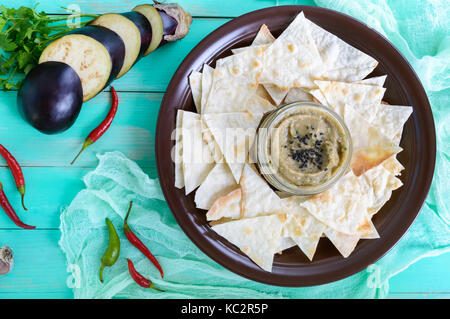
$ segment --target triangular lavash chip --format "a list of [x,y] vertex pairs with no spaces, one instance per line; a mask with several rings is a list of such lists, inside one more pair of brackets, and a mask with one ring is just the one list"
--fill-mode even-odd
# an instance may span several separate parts
[[343,109],[346,104],[352,106],[356,112],[366,119],[370,123],[375,116],[373,105],[380,105],[386,89],[378,86],[356,83],[352,83],[333,81],[315,81],[323,95],[332,109],[340,115],[343,116]]
[[369,203],[367,199],[368,196],[366,184],[360,180],[350,171],[344,176],[331,188],[324,192],[313,196],[299,205],[304,208],[317,219],[333,229],[346,234],[364,236],[371,233],[371,224],[367,215],[367,211]]
[[252,43],[253,47],[255,45],[259,45],[270,44],[274,42],[275,41],[275,37],[273,36],[268,28],[264,23],[260,28]]
[[378,104],[377,109],[376,115],[371,123],[375,127],[380,130],[380,132],[388,138],[392,140],[397,145],[399,145],[404,125],[410,116],[412,114],[413,110],[411,106],[398,106],[394,105]]
[[204,141],[207,145],[215,162],[218,163],[225,163],[225,161],[222,153],[219,146],[216,142],[210,130],[207,126],[205,122],[202,120],[202,136]]
[[226,164],[218,163],[209,173],[207,177],[196,191],[194,200],[197,208],[208,210],[213,204],[217,199],[227,194],[238,187],[231,172]]
[[327,226],[314,217],[304,208],[299,205],[299,204],[303,199],[297,196],[292,196],[282,200],[286,206],[286,210],[288,215],[285,225],[285,231],[284,235],[289,237],[294,241],[310,260],[312,260],[316,250],[320,238]]
[[182,162],[182,125],[183,111],[178,110],[176,119],[175,140],[175,152],[173,155],[175,166],[175,187],[180,188],[184,188],[184,182]]
[[350,82],[355,82],[359,81],[364,78],[372,72],[374,68],[370,67],[368,68],[359,69],[355,68],[344,68],[326,71],[326,76],[324,75],[314,78],[314,80],[323,80],[327,81],[330,80]]
[[396,157],[396,155],[394,155],[389,158],[382,163],[382,166],[392,174],[395,176],[399,176],[404,168],[402,164],[400,163]]
[[202,77],[202,73],[195,71],[194,71],[190,74],[189,79],[189,81],[193,97],[194,102],[197,112],[197,113],[201,113],[201,101]]
[[384,136],[378,129],[371,125],[351,107],[345,104],[343,118],[352,138],[353,152],[351,163],[351,168],[355,175],[359,176],[370,169],[380,164],[393,155],[400,152],[402,149],[396,145],[393,141]]
[[234,54],[238,54],[243,52],[249,48],[253,46],[259,46],[263,45],[267,47],[267,46],[275,41],[275,39],[268,28],[264,23],[260,28],[251,45],[249,46],[232,49],[232,53]]
[[212,85],[206,104],[202,104],[202,114],[231,112],[240,111],[245,111],[242,108],[250,97],[256,92],[257,84],[253,83],[251,79],[242,74],[238,75],[233,75],[229,69],[225,67],[221,68],[217,67],[214,71]]
[[297,244],[289,237],[282,237],[279,252],[278,250],[277,254],[282,254],[283,251],[295,246],[297,246]]
[[[374,77],[355,82],[353,83],[357,84],[361,84],[377,86],[382,87],[386,79],[386,75],[382,76]],[[324,95],[320,89],[313,89],[309,91],[309,93],[313,98],[311,99],[323,105],[332,107],[333,108],[328,102]],[[297,91],[300,89],[292,88],[288,94],[286,98],[286,102],[290,101],[289,102],[302,97],[301,92]]]
[[247,159],[249,151],[253,143],[256,133],[256,129],[263,114],[254,114],[247,112],[235,112],[233,113],[207,114],[202,115],[204,120],[211,132],[233,174],[233,175],[237,183],[241,177],[242,169]]
[[[378,63],[375,59],[345,42],[341,39],[310,21],[306,19],[312,37],[320,54],[326,70],[326,71],[321,75],[331,80],[348,81],[353,80],[361,80],[375,69]],[[336,72],[338,70],[341,72]]]
[[242,191],[242,208],[241,217],[245,218],[269,214],[284,212],[286,211],[282,201],[278,196],[271,188],[268,184],[249,164],[245,164],[240,182],[240,184]]
[[275,253],[279,251],[281,246],[281,235],[286,216],[282,215],[274,215],[257,217],[232,221],[213,226],[212,229],[220,235],[236,246],[254,262],[265,271],[272,272],[272,266]]
[[206,104],[210,93],[213,80],[214,69],[205,63],[203,67],[201,85],[202,85],[201,90],[201,99],[200,104],[202,107],[201,111],[203,112],[203,108]]
[[402,168],[401,164],[393,156],[380,165],[370,170],[361,176],[359,177],[368,185],[366,193],[367,200],[369,204],[368,207],[368,213],[370,217],[377,213],[391,197],[393,191],[397,189],[403,185],[401,181],[396,177]]
[[242,195],[241,188],[237,188],[239,189],[234,190],[227,194],[215,200],[215,201],[209,210],[206,215],[208,221],[214,221],[219,220],[223,218],[234,219],[238,219],[241,217]]
[[306,91],[300,88],[290,88],[284,100],[285,104],[294,103],[294,102],[313,101],[314,96]]
[[373,77],[365,79],[359,81],[355,81],[354,83],[361,84],[372,85],[376,86],[383,87],[387,77],[387,75],[383,75],[381,76]]
[[307,21],[302,11],[294,20],[272,44],[265,50],[264,59],[264,66],[260,81],[263,84],[273,84],[283,90],[287,90],[292,87],[306,87],[312,88],[315,86],[311,76],[319,76],[323,68],[321,57],[313,40]]
[[348,257],[352,253],[360,239],[360,236],[358,235],[345,234],[328,227],[324,231],[326,236],[338,250],[344,258]]
[[263,62],[264,49],[265,45],[259,45],[255,46],[251,46],[237,54],[234,54],[216,61],[216,69],[225,69],[234,76],[242,76],[248,79],[252,84],[257,85],[262,70]]
[[214,162],[209,149],[202,137],[201,127],[201,119],[199,114],[180,110],[183,114],[182,121],[182,156],[185,191],[186,195],[191,192],[200,185],[214,166]]
[[285,98],[289,91],[290,90],[284,90],[279,88],[275,85],[271,84],[263,84],[263,85],[276,105],[280,105]]

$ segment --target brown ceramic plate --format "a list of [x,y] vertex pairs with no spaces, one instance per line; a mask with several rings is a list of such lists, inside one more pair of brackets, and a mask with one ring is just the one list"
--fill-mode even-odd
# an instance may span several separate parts
[[[346,15],[326,9],[306,6],[280,6],[255,11],[232,20],[213,32],[198,44],[184,60],[173,77],[164,96],[159,114],[156,137],[156,155],[158,171],[162,189],[169,206],[180,226],[192,241],[205,253],[217,262],[235,273],[253,280],[269,284],[284,286],[308,286],[322,284],[338,280],[359,272],[376,261],[394,246],[414,221],[426,197],[433,177],[436,147],[434,123],[429,103],[425,92],[413,69],[397,50],[382,36],[364,24]],[[207,224],[204,211],[196,209],[192,194],[185,196],[183,191],[174,187],[174,167],[171,157],[171,150],[174,145],[171,134],[175,126],[176,113],[179,108],[190,111],[195,111],[192,95],[188,82],[188,76],[194,69],[200,71],[204,62],[214,67],[217,59],[231,54],[231,49],[250,45],[261,24],[265,23],[275,36],[279,35],[300,11],[304,11],[307,18],[378,60],[379,65],[371,76],[387,74],[385,102],[395,105],[412,105],[415,111],[405,125],[401,145],[403,150],[398,157],[405,168],[401,176],[404,186],[394,192],[390,200],[374,218],[374,223],[380,235],[380,239],[370,240],[361,240],[351,255],[344,259],[327,238],[321,238],[312,263],[296,246],[275,257],[272,273],[266,272],[257,266],[237,248],[215,233]]]

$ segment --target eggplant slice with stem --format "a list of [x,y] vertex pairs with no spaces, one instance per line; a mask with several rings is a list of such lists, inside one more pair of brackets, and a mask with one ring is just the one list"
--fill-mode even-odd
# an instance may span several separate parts
[[145,54],[146,56],[160,46],[168,42],[176,41],[185,37],[189,31],[192,20],[191,15],[182,9],[182,7],[174,3],[161,3],[156,0],[154,5],[145,4],[136,6],[133,10],[142,13],[148,20],[152,27],[152,40]]
[[124,16],[120,14],[113,13],[109,13],[100,16],[93,20],[89,25],[102,26],[111,30],[118,34],[122,39],[125,45],[125,56],[123,65],[119,73],[116,78],[119,78],[129,71],[136,61],[139,55],[141,47],[141,35],[139,30],[135,24],[131,20]]
[[107,50],[110,56],[112,65],[111,73],[105,86],[106,87],[116,78],[122,68],[124,62],[125,56],[125,45],[121,37],[115,32],[107,28],[100,26],[85,26],[69,32],[69,34],[80,34],[88,36],[93,38],[102,44]]
[[151,5],[146,4],[142,5],[138,5],[131,11],[135,11],[140,13],[147,18],[151,26],[152,32],[152,37],[149,46],[146,50],[144,54],[145,56],[149,54],[159,47],[163,37],[163,32],[164,28],[162,19],[157,9],[156,9]]
[[78,75],[72,67],[67,64],[60,62],[49,61],[39,64],[28,73],[21,86],[18,93],[17,101],[19,112],[25,120],[38,130],[46,134],[53,134],[63,132],[72,126],[79,114],[83,101],[83,91],[81,81]]
[[145,53],[150,45],[152,38],[152,27],[150,23],[146,17],[142,14],[136,11],[129,11],[131,12],[122,13],[122,15],[130,20],[135,24],[138,29],[140,33],[141,39],[141,43],[140,52],[136,62],[145,55]]
[[71,66],[79,76],[83,89],[83,101],[87,101],[99,93],[104,88],[108,81],[112,68],[112,64],[109,52],[100,42],[89,36],[81,34],[68,34],[52,42],[45,48],[40,57],[39,63],[51,61],[63,62]]

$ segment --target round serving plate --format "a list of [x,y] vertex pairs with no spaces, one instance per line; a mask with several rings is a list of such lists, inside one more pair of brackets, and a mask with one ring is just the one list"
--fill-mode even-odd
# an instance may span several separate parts
[[[210,34],[193,49],[181,64],[172,79],[164,96],[159,113],[156,136],[156,156],[158,172],[162,189],[168,204],[178,223],[190,239],[206,254],[220,264],[239,275],[263,283],[282,286],[309,286],[327,283],[347,277],[362,270],[379,259],[395,245],[411,225],[419,212],[430,187],[434,170],[436,150],[436,141],[434,124],[431,109],[425,92],[417,76],[409,64],[388,40],[366,25],[346,15],[327,9],[305,6],[281,6],[263,9],[246,14],[232,20]],[[380,235],[379,239],[361,240],[351,255],[344,259],[327,238],[321,238],[313,261],[309,261],[297,246],[275,256],[272,273],[262,270],[237,248],[212,230],[205,219],[206,212],[195,207],[194,192],[185,197],[184,189],[177,189],[174,185],[174,165],[170,155],[175,143],[171,136],[174,129],[177,109],[196,111],[188,81],[189,74],[194,70],[201,71],[204,62],[214,67],[217,59],[231,54],[231,49],[250,45],[262,24],[266,24],[275,36],[279,36],[301,10],[312,21],[357,48],[370,55],[379,61],[379,65],[369,77],[387,74],[385,101],[392,105],[412,105],[413,113],[405,125],[400,146],[404,149],[397,157],[405,168],[400,178],[404,185],[393,193],[392,197],[374,217],[373,221]]]

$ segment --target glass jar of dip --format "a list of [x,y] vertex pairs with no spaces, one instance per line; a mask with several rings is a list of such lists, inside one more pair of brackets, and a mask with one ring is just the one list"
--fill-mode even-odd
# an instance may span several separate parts
[[320,193],[330,188],[342,176],[349,170],[352,153],[352,142],[350,133],[342,118],[328,107],[314,102],[296,102],[280,107],[267,115],[263,120],[259,128],[255,143],[254,154],[256,163],[263,177],[275,188],[285,193],[292,195],[308,196]]

